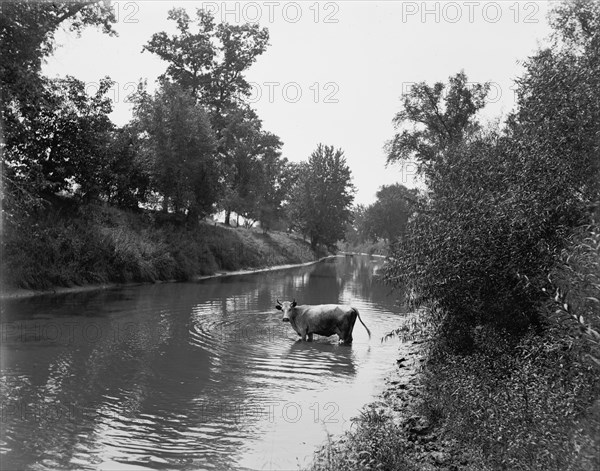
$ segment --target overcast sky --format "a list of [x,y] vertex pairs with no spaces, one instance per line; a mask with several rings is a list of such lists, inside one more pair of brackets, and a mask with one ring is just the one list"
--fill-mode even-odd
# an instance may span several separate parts
[[259,23],[270,30],[270,46],[246,74],[255,91],[251,99],[266,129],[278,135],[284,143],[283,155],[292,161],[306,160],[319,142],[342,148],[353,173],[357,203],[371,204],[380,185],[398,182],[414,187],[411,167],[385,167],[384,143],[393,136],[392,118],[400,108],[400,96],[416,81],[445,81],[463,68],[472,82],[492,81],[492,90],[483,116],[486,120],[506,115],[514,106],[514,80],[523,72],[520,63],[533,53],[549,34],[547,19],[548,2],[516,1],[489,2],[485,1],[446,2],[396,1],[289,2],[281,1],[249,2],[194,2],[122,1],[112,3],[118,16],[117,37],[109,37],[94,29],[87,29],[80,37],[63,31],[56,36],[60,47],[43,69],[50,77],[72,75],[87,82],[91,91],[101,77],[110,76],[116,83],[113,93],[116,104],[111,118],[120,126],[131,118],[131,107],[125,99],[142,77],[152,86],[167,65],[151,53],[141,51],[153,33],[160,31],[175,32],[173,23],[167,20],[167,11],[174,6],[183,6],[193,15],[196,8],[210,9],[218,19],[233,23],[248,21]]

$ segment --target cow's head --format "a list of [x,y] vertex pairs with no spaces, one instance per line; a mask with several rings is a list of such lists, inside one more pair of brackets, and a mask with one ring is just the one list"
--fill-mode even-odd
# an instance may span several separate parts
[[285,322],[290,322],[290,317],[293,311],[297,304],[295,300],[295,299],[291,302],[288,301],[281,303],[278,299],[275,308],[282,311],[283,312],[283,316],[282,321]]

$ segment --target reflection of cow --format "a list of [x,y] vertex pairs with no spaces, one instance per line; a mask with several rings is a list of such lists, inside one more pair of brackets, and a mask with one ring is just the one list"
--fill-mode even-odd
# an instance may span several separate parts
[[366,329],[370,339],[371,335],[369,330],[363,322],[359,315],[358,310],[349,306],[335,305],[331,304],[325,305],[306,305],[298,306],[296,301],[282,303],[277,299],[276,309],[283,311],[283,316],[282,321],[289,322],[293,328],[303,340],[313,341],[313,334],[325,336],[330,336],[336,333],[340,340],[347,344],[352,343],[352,333],[357,316]]

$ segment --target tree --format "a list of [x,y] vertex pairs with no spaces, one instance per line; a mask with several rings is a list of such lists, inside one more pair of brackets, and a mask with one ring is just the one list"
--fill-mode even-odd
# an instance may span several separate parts
[[135,116],[138,128],[144,137],[143,150],[152,167],[152,187],[163,196],[163,207],[166,212],[170,207],[177,213],[186,211],[191,220],[196,216],[211,213],[219,192],[218,170],[214,155],[214,138],[205,111],[187,91],[177,84],[164,82],[154,96],[148,95],[142,87],[136,98]]
[[553,47],[541,50],[525,64],[526,72],[517,82],[518,111],[510,118],[508,130],[514,144],[512,153],[519,157],[524,168],[522,186],[530,193],[545,194],[547,198],[541,205],[548,207],[560,200],[564,210],[560,216],[562,223],[570,226],[577,219],[585,215],[587,205],[600,199],[600,158],[599,116],[600,62],[600,2],[574,1],[560,4],[553,13],[551,23],[554,28]]
[[310,237],[312,249],[316,249],[319,244],[323,244],[330,248],[339,240],[343,238],[346,225],[350,219],[354,188],[351,182],[351,172],[341,149],[335,150],[333,146],[326,146],[319,144],[316,150],[312,153],[306,166],[294,185],[290,199],[291,218],[295,227]]
[[215,25],[212,14],[202,9],[196,11],[196,31],[188,14],[183,8],[176,8],[169,11],[168,19],[177,22],[178,34],[170,36],[165,32],[155,33],[144,49],[156,54],[169,63],[163,77],[178,83],[208,109],[212,119],[212,123],[216,130],[223,130],[224,124],[220,120],[224,111],[231,107],[237,106],[239,99],[249,95],[251,88],[243,74],[265,50],[269,39],[268,30],[255,24],[232,25],[225,23]]
[[40,71],[43,60],[55,50],[54,34],[63,23],[68,22],[70,30],[80,33],[83,28],[89,26],[97,26],[110,35],[117,35],[111,26],[116,20],[113,9],[106,2],[92,1],[71,2],[67,3],[24,1],[20,2],[4,2],[0,4],[0,55],[3,59],[0,63],[0,90],[3,107],[16,99],[23,106],[35,106],[37,102],[36,90],[40,83]]
[[257,216],[262,228],[265,232],[271,229],[277,221],[281,221],[284,217],[284,204],[290,194],[292,186],[292,168],[286,159],[277,152],[268,152],[263,158],[261,168],[260,195],[257,207]]
[[282,144],[277,136],[263,130],[261,121],[253,110],[246,106],[229,109],[228,125],[223,129],[221,142],[223,146],[229,150],[221,159],[221,169],[224,176],[225,195],[221,201],[221,205],[225,211],[225,224],[229,225],[231,212],[235,212],[249,220],[259,220],[259,210],[265,185],[269,184],[271,180],[265,181],[265,165],[267,159],[273,160],[280,157],[280,148]]
[[110,159],[108,165],[108,172],[111,177],[108,181],[106,187],[106,198],[109,203],[123,208],[138,209],[140,203],[145,203],[151,190],[152,167],[142,152],[142,140],[134,122],[114,130],[112,134],[109,150]]
[[405,233],[409,217],[411,213],[411,201],[416,200],[416,190],[409,190],[402,185],[397,184],[386,186],[382,186],[377,193],[377,201],[365,209],[364,220],[362,224],[364,228],[366,237],[376,238],[381,237],[389,242],[393,241]]
[[[86,108],[90,103],[85,103],[80,93],[80,84],[75,79],[49,80],[40,75],[42,62],[54,51],[54,32],[66,22],[70,30],[79,33],[85,26],[99,26],[106,34],[115,35],[112,25],[115,21],[114,11],[106,3],[94,2],[61,3],[39,2],[2,2],[0,6],[0,124],[3,131],[2,168],[4,183],[4,199],[11,211],[18,207],[24,210],[40,204],[40,195],[67,187],[67,179],[77,177],[87,195],[98,190],[84,187],[93,180],[81,163],[82,157],[77,152],[98,154],[101,144],[92,138],[93,133],[102,141],[109,126],[102,115],[107,107],[100,92],[93,99],[99,107],[96,112]],[[77,136],[69,135],[68,129],[80,131]],[[85,117],[75,116],[83,110]],[[80,142],[69,142],[73,136]],[[84,144],[91,144],[92,150],[88,150]],[[95,157],[90,167],[98,163]],[[71,161],[72,157],[80,162]]]
[[423,82],[414,85],[408,94],[403,97],[403,108],[393,119],[396,130],[408,124],[411,129],[404,129],[386,144],[387,158],[388,163],[416,159],[420,170],[425,177],[431,178],[435,163],[446,156],[445,151],[462,143],[477,132],[479,125],[475,118],[477,113],[485,104],[485,98],[489,90],[489,84],[477,84],[469,87],[467,76],[463,71],[450,78],[447,85],[440,82],[430,86]]
[[44,104],[36,113],[22,113],[14,109],[6,114],[5,143],[3,158],[5,176],[15,187],[26,188],[28,192],[41,196],[51,194],[62,190],[71,192],[76,190],[87,199],[96,198],[102,193],[108,177],[106,170],[111,133],[114,127],[108,116],[112,109],[112,103],[106,95],[113,83],[108,79],[101,80],[98,91],[91,96],[85,93],[85,83],[72,77],[40,80],[41,89],[36,91]]
[[358,204],[352,207],[352,211],[351,222],[347,222],[344,238],[345,241],[352,245],[357,245],[371,238],[369,229],[366,223],[366,208],[363,204]]
[[232,25],[226,23],[216,24],[211,13],[201,9],[196,10],[195,24],[184,9],[176,8],[169,11],[168,18],[176,22],[178,33],[173,35],[162,32],[154,34],[144,49],[157,55],[169,63],[162,77],[177,83],[191,94],[207,111],[216,139],[216,148],[221,163],[220,178],[224,185],[221,202],[226,214],[225,223],[229,224],[232,211],[251,216],[257,203],[258,194],[253,184],[260,174],[259,157],[267,146],[276,150],[282,145],[276,136],[262,131],[262,125],[256,114],[244,101],[251,91],[251,87],[243,74],[266,49],[269,37],[267,29],[254,24]]
[[[541,50],[525,63],[526,73],[518,82],[518,108],[502,129],[479,130],[476,121],[466,119],[478,108],[481,96],[473,96],[460,106],[464,117],[457,122],[466,123],[461,139],[450,142],[442,139],[447,129],[438,127],[438,112],[422,96],[419,89],[404,104],[418,103],[419,108],[398,115],[414,117],[416,124],[428,123],[427,128],[398,135],[390,145],[390,161],[408,157],[416,158],[428,184],[428,193],[421,198],[419,208],[405,238],[395,245],[386,269],[386,279],[401,291],[416,293],[423,299],[434,303],[446,314],[443,323],[462,347],[468,346],[473,326],[484,323],[500,325],[522,333],[529,324],[540,322],[541,304],[547,301],[545,292],[552,289],[548,277],[552,273],[567,239],[581,224],[590,223],[590,210],[598,200],[600,180],[599,171],[600,80],[599,39],[600,2],[570,2],[562,5],[554,13],[554,47]],[[450,96],[469,96],[464,92],[452,93],[452,87],[467,81],[459,80],[450,85]]]

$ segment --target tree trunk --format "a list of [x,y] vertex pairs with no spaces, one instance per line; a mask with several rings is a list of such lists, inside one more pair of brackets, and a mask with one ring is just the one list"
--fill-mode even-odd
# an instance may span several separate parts
[[195,206],[191,206],[189,210],[188,209],[187,220],[187,225],[190,227],[194,228],[198,226],[199,224],[199,212]]
[[319,241],[319,240],[318,236],[311,236],[310,241],[311,249],[314,251],[316,251]]
[[170,199],[166,196],[164,196],[163,199],[163,204],[162,211],[166,213],[168,212],[169,200]]
[[224,223],[225,225],[230,226],[231,210],[226,210],[225,219]]

